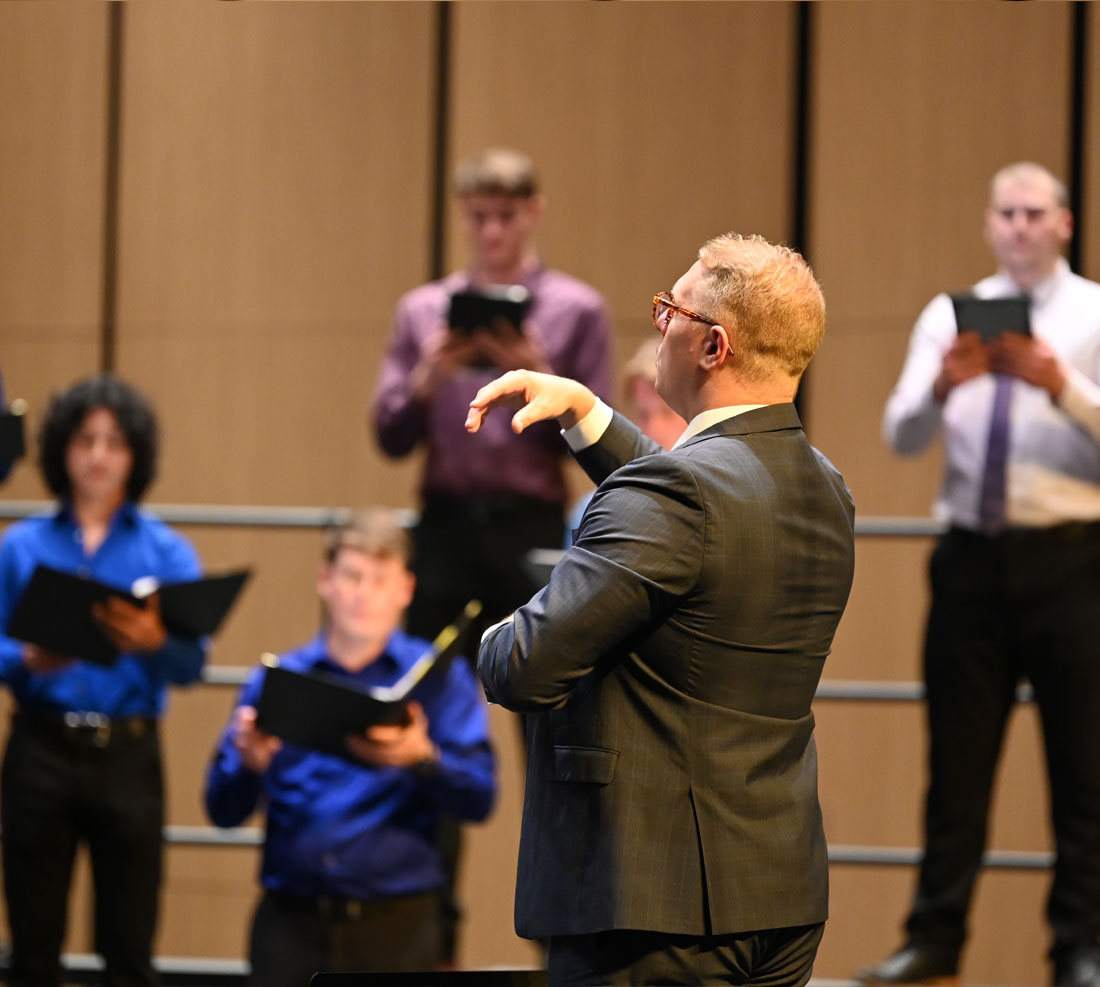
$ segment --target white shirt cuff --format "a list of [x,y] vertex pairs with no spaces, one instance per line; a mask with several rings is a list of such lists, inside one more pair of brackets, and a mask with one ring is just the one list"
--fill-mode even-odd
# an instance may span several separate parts
[[598,442],[611,423],[613,416],[613,409],[601,400],[597,399],[596,403],[589,413],[572,427],[561,431],[562,435],[572,452],[578,452]]
[[485,629],[480,640],[483,645],[489,638],[504,626],[514,621],[514,612],[496,623]]

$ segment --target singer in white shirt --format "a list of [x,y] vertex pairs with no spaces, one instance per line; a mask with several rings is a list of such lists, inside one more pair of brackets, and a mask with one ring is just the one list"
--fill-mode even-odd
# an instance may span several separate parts
[[[972,288],[977,297],[1028,296],[1032,335],[1002,333],[989,343],[957,323],[949,296],[939,294],[922,312],[912,332],[906,363],[884,412],[883,431],[888,445],[903,455],[919,453],[942,435],[946,464],[936,512],[951,524],[933,553],[930,569],[932,598],[924,655],[929,734],[929,783],[925,820],[925,855],[902,949],[857,976],[866,984],[955,983],[974,881],[982,864],[994,771],[1019,680],[1030,679],[1041,714],[1046,747],[1057,857],[1047,911],[1055,985],[1100,985],[1100,716],[1100,658],[1096,632],[1100,603],[1100,286],[1071,272],[1061,253],[1074,228],[1064,185],[1042,166],[1018,162],[993,176],[984,232],[999,270]],[[1010,395],[1002,503],[992,520],[982,495],[997,378]]]

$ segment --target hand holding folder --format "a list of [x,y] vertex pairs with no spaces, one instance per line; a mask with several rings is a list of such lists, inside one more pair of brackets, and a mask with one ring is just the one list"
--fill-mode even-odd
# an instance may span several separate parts
[[[100,665],[111,665],[118,657],[120,649],[106,634],[95,616],[96,608],[110,606],[111,599],[124,601],[134,607],[148,607],[148,601],[127,591],[39,564],[9,619],[6,629],[8,636],[36,645],[57,655],[77,657]],[[156,590],[161,619],[168,632],[184,637],[194,637],[213,633],[221,623],[251,573],[244,569],[191,582],[163,585]]]
[[161,616],[158,594],[154,592],[136,606],[117,596],[108,596],[105,602],[92,604],[92,616],[104,636],[121,652],[151,653],[159,650],[166,644],[168,633]]
[[360,734],[373,725],[401,725],[408,722],[408,703],[418,687],[430,677],[443,674],[463,644],[466,632],[481,611],[481,602],[472,599],[455,621],[439,634],[428,651],[392,686],[363,690],[350,685],[344,680],[318,672],[306,674],[279,667],[275,655],[264,655],[264,681],[257,707],[256,726],[259,730],[293,744],[336,756],[351,757],[345,739],[350,734]]

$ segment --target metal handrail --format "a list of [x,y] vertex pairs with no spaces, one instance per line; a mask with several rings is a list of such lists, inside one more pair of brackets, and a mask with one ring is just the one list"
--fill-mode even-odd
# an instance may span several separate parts
[[[325,528],[345,523],[353,511],[346,507],[235,505],[157,503],[144,504],[147,511],[169,524],[219,526],[296,528]],[[942,534],[946,527],[945,522],[928,517],[884,516],[856,516],[854,533],[858,536],[912,537],[930,537]],[[57,504],[51,500],[0,500],[0,520],[16,520],[53,510]],[[403,524],[412,527],[419,516],[415,510],[402,509],[397,512]]]
[[[169,524],[215,526],[296,528],[327,528],[346,523],[353,511],[346,507],[234,505],[150,503],[142,505],[145,510]],[[0,500],[0,520],[16,520],[56,510],[56,502],[51,500]],[[397,510],[401,522],[407,526],[415,524],[417,512],[410,510]]]
[[180,846],[262,846],[264,839],[264,830],[257,827],[246,827],[224,828],[208,826],[165,825],[162,831],[164,841],[169,844]]
[[[888,865],[911,866],[919,864],[924,853],[921,848],[848,845],[828,845],[828,858],[830,863],[865,865]],[[1040,851],[1004,851],[990,850],[983,855],[983,866],[987,868],[1013,870],[1045,870],[1051,867],[1054,861],[1054,852]]]

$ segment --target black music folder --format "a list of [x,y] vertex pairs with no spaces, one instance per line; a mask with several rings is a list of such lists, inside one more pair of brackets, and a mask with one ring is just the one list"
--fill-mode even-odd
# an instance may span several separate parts
[[24,424],[26,405],[24,401],[18,400],[13,402],[10,409],[0,414],[0,469],[4,469],[8,466],[24,456],[26,451],[25,430]]
[[504,336],[522,336],[522,324],[528,313],[531,305],[531,293],[522,285],[490,285],[477,290],[459,291],[452,294],[449,303],[447,322],[450,331],[468,335],[480,329]]
[[[92,605],[105,602],[110,597],[119,597],[134,605],[143,606],[145,599],[125,590],[39,564],[9,619],[5,630],[8,636],[35,644],[61,655],[77,657],[102,665],[110,665],[118,658],[118,650],[102,631],[92,615]],[[250,574],[248,569],[193,581],[162,585],[155,590],[159,593],[162,620],[170,633],[190,638],[213,633],[224,618]]]
[[951,296],[956,318],[957,332],[977,331],[983,342],[990,342],[1003,332],[1015,332],[1031,336],[1029,310],[1030,299],[1026,296],[1014,296],[998,298],[980,298],[966,294]]
[[264,680],[257,706],[256,728],[290,743],[328,754],[351,757],[344,740],[348,734],[361,733],[374,724],[403,724],[408,718],[406,706],[418,687],[431,676],[442,674],[461,649],[470,627],[482,609],[479,601],[471,600],[456,620],[441,631],[428,651],[392,686],[363,690],[348,684],[345,680],[319,672],[301,673],[280,667],[274,655],[264,655]]
[[162,620],[167,628],[180,636],[195,637],[214,634],[221,624],[251,575],[251,569],[245,568],[204,577],[200,580],[164,585],[159,588],[160,603]]

